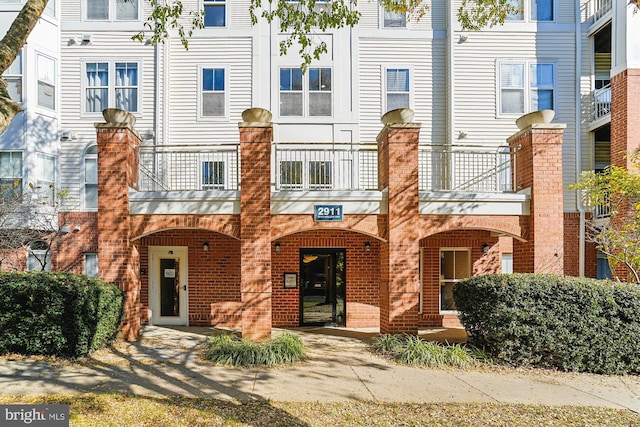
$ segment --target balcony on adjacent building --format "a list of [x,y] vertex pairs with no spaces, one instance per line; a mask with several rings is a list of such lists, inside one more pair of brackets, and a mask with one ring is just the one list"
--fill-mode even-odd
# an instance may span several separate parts
[[594,18],[594,22],[598,21],[601,18],[607,14],[612,8],[613,0],[591,0],[590,5],[591,3],[591,12]]
[[592,122],[596,122],[610,117],[611,111],[611,86],[612,85],[608,84],[603,87],[599,89],[594,90],[591,94]]

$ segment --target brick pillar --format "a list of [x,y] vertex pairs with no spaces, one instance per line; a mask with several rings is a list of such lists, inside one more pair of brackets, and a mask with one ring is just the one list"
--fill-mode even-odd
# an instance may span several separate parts
[[99,277],[120,287],[126,293],[125,316],[122,331],[124,339],[135,339],[140,335],[140,289],[138,252],[131,242],[130,237],[128,187],[137,188],[138,160],[138,148],[141,141],[139,136],[133,129],[134,117],[129,113],[121,111],[126,120],[116,122],[96,123],[98,154],[98,212],[97,216]]
[[243,112],[243,122],[239,122],[241,167],[240,213],[241,259],[241,298],[243,307],[242,314],[242,336],[251,339],[258,339],[269,337],[271,333],[272,318],[271,301],[272,296],[270,227],[271,215],[270,208],[271,176],[271,150],[272,132],[271,113],[262,109],[251,109]]
[[[634,169],[634,165],[630,161],[628,154],[640,152],[640,121],[637,114],[640,110],[640,69],[626,69],[612,77],[611,82],[612,99],[611,112],[611,163],[621,168]],[[625,217],[634,215],[635,211],[633,205],[618,207],[618,215],[611,220],[620,224],[625,222]],[[615,266],[614,275],[622,281],[633,280],[627,267],[620,263]]]
[[566,124],[535,123],[528,126],[507,140],[514,149],[520,148],[516,156],[516,183],[518,190],[530,190],[530,214],[519,217],[525,242],[514,239],[514,272],[564,274],[564,234],[562,152],[563,134]]
[[419,243],[416,230],[419,211],[418,178],[418,144],[421,124],[412,122],[413,112],[407,109],[391,111],[383,116],[383,122],[385,126],[378,136],[380,187],[388,189],[387,243],[381,243],[380,333],[417,333],[419,318],[418,312],[419,294]]

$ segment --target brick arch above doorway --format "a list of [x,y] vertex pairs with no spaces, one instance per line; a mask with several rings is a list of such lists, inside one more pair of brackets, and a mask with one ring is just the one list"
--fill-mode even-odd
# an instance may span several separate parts
[[156,233],[167,230],[184,229],[196,229],[216,232],[236,239],[240,239],[240,219],[238,215],[132,215],[130,218],[132,241]]
[[526,241],[526,233],[520,222],[520,216],[502,215],[493,215],[489,216],[481,215],[421,215],[418,221],[419,239],[423,239],[444,232],[458,230],[483,230],[505,235],[521,241]]
[[367,235],[375,239],[384,241],[387,233],[387,227],[385,223],[379,215],[345,215],[343,221],[337,222],[320,222],[314,221],[313,215],[277,215],[272,217],[271,222],[271,239],[276,240],[290,235],[308,231],[321,230],[337,230],[354,232]]

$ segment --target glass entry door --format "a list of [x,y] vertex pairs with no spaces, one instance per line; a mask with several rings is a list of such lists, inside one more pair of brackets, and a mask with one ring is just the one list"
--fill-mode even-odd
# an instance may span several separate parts
[[169,247],[151,246],[149,250],[149,306],[151,313],[150,323],[154,325],[188,325],[188,247]]
[[345,315],[346,311],[346,289],[345,276],[346,268],[345,264],[346,258],[344,249],[301,249],[300,273],[301,279],[300,301],[301,325],[331,325],[344,326],[346,321]]
[[180,317],[180,287],[181,285],[179,281],[179,260],[174,258],[160,258],[160,316],[164,317],[168,316],[173,317]]

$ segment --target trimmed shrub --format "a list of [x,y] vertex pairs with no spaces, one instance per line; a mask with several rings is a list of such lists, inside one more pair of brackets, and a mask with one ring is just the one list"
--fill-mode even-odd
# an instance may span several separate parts
[[305,347],[299,337],[290,333],[285,333],[275,338],[257,342],[245,339],[229,334],[212,335],[207,342],[206,359],[223,365],[242,366],[248,367],[255,366],[271,366],[294,363],[304,359]]
[[372,346],[374,351],[390,357],[396,361],[403,364],[412,366],[435,367],[447,367],[451,366],[460,367],[471,366],[477,363],[467,349],[460,345],[444,345],[437,343],[423,340],[416,336],[408,335],[396,335],[386,334],[372,339]]
[[0,274],[0,350],[0,354],[17,353],[32,355],[52,355],[71,358],[83,356],[101,347],[114,338],[123,317],[124,294],[117,286],[87,276],[57,272],[14,272]]
[[622,284],[591,279],[545,275],[519,274],[477,276],[457,283],[453,291],[460,319],[470,336],[470,343],[483,349],[489,356],[517,365],[531,365],[559,369],[566,371],[620,374],[640,371],[640,286],[632,284]]

